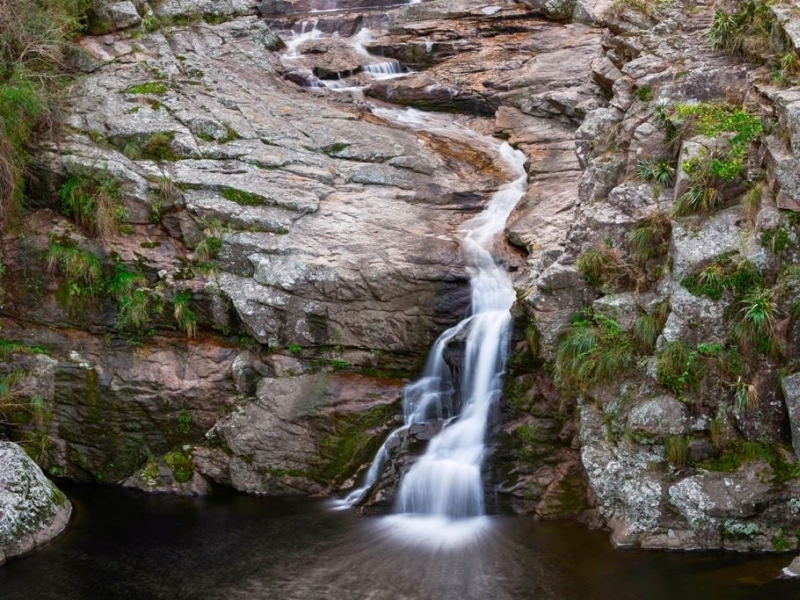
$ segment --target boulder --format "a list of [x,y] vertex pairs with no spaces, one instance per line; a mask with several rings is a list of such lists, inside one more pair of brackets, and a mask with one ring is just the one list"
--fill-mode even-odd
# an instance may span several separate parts
[[29,458],[19,446],[10,442],[0,441],[0,564],[10,558],[22,555],[42,546],[60,534],[68,524],[72,509],[71,505],[64,494],[51,482],[47,479],[35,462]]

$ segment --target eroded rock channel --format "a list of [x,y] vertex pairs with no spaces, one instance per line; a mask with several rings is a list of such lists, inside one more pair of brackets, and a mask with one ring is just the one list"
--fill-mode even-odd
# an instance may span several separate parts
[[[355,2],[334,7],[287,1],[194,3],[107,2],[97,13],[106,30],[82,40],[62,134],[38,154],[24,227],[3,239],[7,266],[1,315],[5,374],[36,409],[9,414],[3,432],[30,451],[47,473],[76,480],[118,483],[154,492],[204,494],[218,484],[253,493],[338,495],[354,485],[387,434],[399,424],[402,385],[418,374],[431,341],[462,318],[470,303],[467,276],[458,246],[458,230],[510,176],[499,159],[467,132],[504,139],[527,156],[528,188],[494,253],[514,277],[518,297],[514,344],[503,396],[496,406],[484,472],[487,505],[494,511],[583,520],[609,529],[616,545],[676,549],[789,550],[797,548],[800,507],[797,272],[799,191],[796,180],[795,16],[779,4],[759,13],[775,34],[743,51],[713,40],[715,14],[742,8],[701,2],[485,2],[438,0],[402,6]],[[389,505],[397,479],[432,435],[431,426],[410,430],[364,511]],[[376,105],[437,112],[442,127],[413,128],[372,109]]]

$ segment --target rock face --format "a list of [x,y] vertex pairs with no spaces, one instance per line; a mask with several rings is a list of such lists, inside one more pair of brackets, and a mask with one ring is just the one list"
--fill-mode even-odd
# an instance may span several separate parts
[[[764,11],[785,34],[765,40],[765,67],[710,49],[706,36],[715,8],[701,2],[689,13],[669,4],[536,0],[508,4],[439,0],[383,11],[357,0],[339,5],[349,14],[321,14],[323,2],[277,0],[259,4],[260,21],[249,2],[177,2],[104,4],[97,9],[104,27],[84,39],[63,139],[44,147],[33,179],[27,232],[4,241],[7,268],[0,326],[11,343],[3,370],[33,407],[8,428],[14,439],[44,439],[39,462],[52,472],[80,480],[114,481],[151,491],[198,494],[214,483],[253,493],[330,494],[350,485],[398,419],[402,381],[415,375],[430,342],[469,308],[467,273],[458,252],[457,229],[509,175],[469,129],[508,141],[527,155],[528,190],[509,220],[495,255],[515,273],[517,324],[503,398],[499,401],[484,478],[489,507],[543,518],[574,517],[609,529],[616,545],[677,549],[786,550],[798,547],[798,392],[795,371],[800,344],[797,150],[800,94],[773,77],[772,57],[796,51],[797,18],[777,5]],[[438,427],[429,422],[398,436],[389,449],[391,459],[363,510],[379,511],[391,506],[396,482]],[[102,198],[121,222],[106,232],[71,206],[82,197]],[[439,112],[437,126],[415,127],[416,114],[372,108],[365,98]]]
[[31,460],[19,446],[13,443],[0,441],[0,564],[11,558],[25,554],[47,543],[61,533],[68,523],[72,508],[65,495],[46,478],[39,467]]

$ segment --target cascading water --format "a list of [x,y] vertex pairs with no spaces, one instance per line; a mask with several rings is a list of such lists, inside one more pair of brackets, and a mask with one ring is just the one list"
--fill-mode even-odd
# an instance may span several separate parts
[[[460,383],[461,413],[447,422],[439,434],[432,439],[427,450],[405,475],[400,484],[397,507],[400,513],[453,518],[480,516],[484,514],[481,466],[485,450],[485,436],[491,405],[499,398],[507,355],[511,321],[510,310],[516,297],[510,277],[494,260],[490,250],[494,238],[503,228],[510,213],[527,188],[523,154],[504,143],[497,150],[516,176],[514,180],[497,191],[485,210],[462,226],[462,245],[468,261],[471,287],[471,315],[442,334],[432,348],[421,378],[404,389],[404,425],[390,434],[373,461],[363,485],[344,499],[349,506],[359,503],[375,482],[388,455],[387,448],[400,432],[431,417],[441,418],[454,415],[456,389],[449,368],[444,359],[444,351],[450,341],[463,331],[467,331]],[[417,111],[407,111],[404,118],[396,120],[422,127],[423,120]]]
[[[503,157],[518,175],[515,180],[498,191],[485,210],[462,227],[464,250],[470,265],[472,310],[470,316],[463,322],[468,330],[461,373],[460,391],[462,402],[461,414],[432,439],[425,454],[415,463],[402,479],[398,496],[399,512],[457,518],[484,515],[483,490],[480,470],[485,450],[485,435],[490,409],[501,393],[503,375],[507,357],[511,319],[510,310],[516,297],[510,277],[494,260],[489,249],[496,234],[502,230],[509,214],[525,190],[524,155],[504,143],[500,150]],[[452,387],[444,384],[435,392],[440,406],[452,392]],[[447,369],[440,352],[432,369],[441,371]]]
[[[494,260],[490,249],[496,236],[501,232],[510,213],[525,191],[527,178],[524,169],[525,156],[508,145],[456,125],[452,121],[411,109],[403,111],[373,107],[373,114],[408,127],[448,136],[465,137],[496,152],[512,172],[514,179],[496,192],[484,211],[464,224],[460,230],[471,286],[471,315],[442,334],[431,349],[422,377],[404,389],[404,425],[390,434],[375,456],[361,487],[353,490],[339,506],[353,506],[359,503],[376,482],[389,455],[389,449],[402,432],[431,418],[446,419],[442,430],[431,441],[426,451],[412,466],[402,479],[397,496],[397,509],[401,514],[456,519],[484,515],[481,467],[485,451],[485,436],[491,407],[500,395],[508,350],[511,319],[510,310],[516,297],[510,277]],[[445,350],[454,337],[466,333],[460,381],[457,387],[444,357]],[[363,64],[361,70],[374,77],[399,76],[404,69],[397,60]],[[315,26],[309,32],[305,28],[289,42],[286,59],[291,60],[299,56],[297,49],[301,41],[319,36]],[[371,39],[369,30],[363,29],[349,41],[359,53],[374,61],[363,44]]]

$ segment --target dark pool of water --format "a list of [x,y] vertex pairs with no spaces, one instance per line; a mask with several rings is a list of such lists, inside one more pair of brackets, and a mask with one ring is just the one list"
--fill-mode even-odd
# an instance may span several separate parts
[[[75,516],[68,532],[42,551],[0,567],[0,599],[77,599],[272,599],[390,600],[621,599],[800,599],[800,582],[772,580],[790,556],[745,557],[731,554],[695,554],[613,551],[603,534],[570,524],[539,523],[524,518],[488,517],[480,534],[471,544],[419,545],[414,536],[397,537],[385,519],[361,517],[350,511],[335,511],[322,501],[266,499],[230,494],[198,499],[152,496],[110,487],[64,486],[75,506]],[[421,533],[439,532],[433,525]]]

